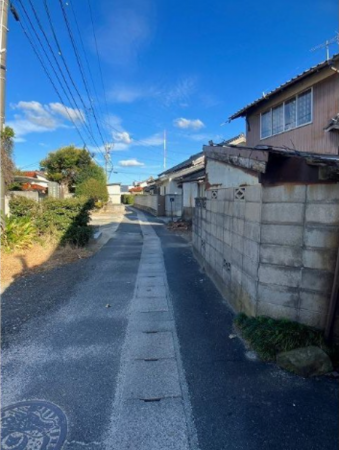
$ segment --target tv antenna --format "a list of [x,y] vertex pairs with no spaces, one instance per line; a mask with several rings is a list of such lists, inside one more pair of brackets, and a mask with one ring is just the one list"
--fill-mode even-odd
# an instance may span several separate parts
[[323,43],[315,47],[310,50],[311,52],[315,51],[326,48],[326,58],[327,62],[330,58],[330,55],[329,48],[331,44],[337,43],[339,47],[339,33],[337,32],[335,36],[332,38],[327,40]]

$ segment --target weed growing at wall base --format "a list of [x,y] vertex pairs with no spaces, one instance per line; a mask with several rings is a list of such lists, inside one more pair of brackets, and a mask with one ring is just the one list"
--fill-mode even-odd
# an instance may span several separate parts
[[248,317],[243,312],[235,317],[234,322],[241,332],[242,336],[259,355],[263,360],[268,361],[275,360],[276,355],[281,352],[288,351],[301,347],[314,346],[318,346],[328,353],[329,349],[326,346],[322,332],[302,324],[285,319],[275,319],[263,316],[253,317]]

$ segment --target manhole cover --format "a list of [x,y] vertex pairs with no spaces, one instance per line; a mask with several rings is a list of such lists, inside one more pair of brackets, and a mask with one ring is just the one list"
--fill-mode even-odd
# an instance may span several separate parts
[[1,417],[2,421],[1,446],[1,450],[56,450],[61,449],[66,437],[67,431],[67,422],[66,417],[62,410],[57,406],[51,403],[43,401],[27,401],[11,405],[2,409]]

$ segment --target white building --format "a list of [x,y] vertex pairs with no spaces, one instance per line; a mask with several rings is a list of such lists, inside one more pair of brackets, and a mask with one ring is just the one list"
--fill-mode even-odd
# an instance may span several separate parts
[[108,185],[107,183],[107,187],[109,198],[109,202],[113,204],[121,204],[121,183],[109,183]]

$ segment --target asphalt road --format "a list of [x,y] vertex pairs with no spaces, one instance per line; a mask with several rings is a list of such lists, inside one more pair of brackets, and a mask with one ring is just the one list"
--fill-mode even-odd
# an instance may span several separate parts
[[[190,246],[184,239],[167,231],[163,224],[153,218],[129,212],[113,238],[93,258],[17,281],[2,295],[2,405],[4,409],[20,401],[46,401],[58,406],[67,419],[67,436],[62,448],[68,450],[93,449],[206,450],[223,449],[336,450],[338,446],[338,389],[334,381],[326,378],[305,380],[286,373],[273,365],[251,360],[246,355],[246,350],[239,339],[231,339],[233,314],[211,282],[200,269],[192,254]],[[36,439],[34,448],[58,449],[57,435],[64,424],[50,415],[41,419],[44,426],[49,423],[49,431],[39,440],[36,433],[42,433],[33,410],[21,405],[19,425],[26,439]],[[13,433],[13,412],[6,414],[6,432],[11,434],[3,448],[23,449],[32,447],[19,446],[18,434]],[[51,439],[48,447],[43,447],[43,439]]]

